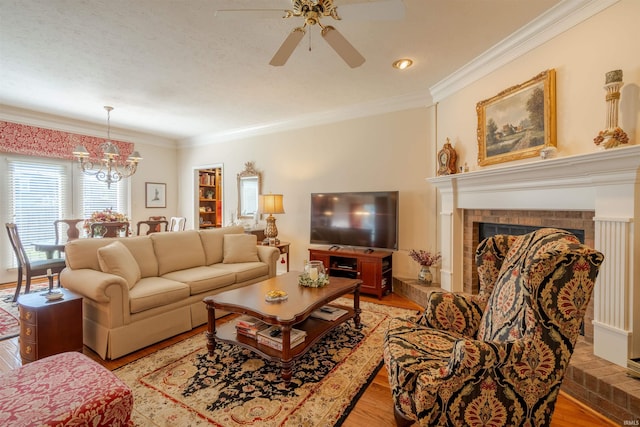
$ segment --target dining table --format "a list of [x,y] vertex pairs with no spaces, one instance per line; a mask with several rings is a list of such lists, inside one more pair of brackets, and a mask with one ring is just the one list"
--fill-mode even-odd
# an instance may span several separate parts
[[48,259],[52,259],[55,252],[59,254],[63,253],[65,248],[65,243],[47,242],[37,242],[33,244],[35,250],[41,252],[45,252],[46,258]]

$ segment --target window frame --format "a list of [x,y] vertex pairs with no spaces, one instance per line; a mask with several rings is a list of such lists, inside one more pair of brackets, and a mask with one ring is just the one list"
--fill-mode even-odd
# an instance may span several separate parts
[[[59,214],[60,218],[84,218],[89,217],[83,211],[83,204],[85,199],[83,183],[94,179],[107,190],[106,183],[98,182],[95,177],[83,173],[72,160],[49,158],[5,153],[0,159],[0,215],[3,223],[15,222],[12,209],[13,203],[12,199],[14,192],[11,187],[11,176],[12,162],[22,162],[33,165],[36,169],[39,165],[60,166],[62,171],[61,175],[62,197],[59,201],[60,205]],[[1,235],[0,242],[3,256],[0,257],[0,283],[4,283],[17,280],[15,273],[17,265],[14,253],[5,230]],[[125,214],[130,218],[130,202],[131,186],[129,178],[123,180],[110,186],[118,193],[116,206],[106,206]],[[48,241],[52,241],[56,238],[52,222],[50,233],[46,233],[41,237]],[[30,260],[44,259],[46,255],[29,251]],[[21,231],[21,239],[25,240],[23,235],[28,235],[32,233]]]

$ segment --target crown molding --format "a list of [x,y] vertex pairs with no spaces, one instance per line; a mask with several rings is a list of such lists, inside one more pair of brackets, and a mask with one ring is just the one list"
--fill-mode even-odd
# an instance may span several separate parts
[[[27,125],[98,137],[105,137],[106,127],[106,122],[101,124],[78,120],[34,111],[6,105],[0,103],[0,120]],[[169,148],[176,148],[176,141],[149,134],[111,127],[111,139],[134,143],[138,143]]]
[[477,57],[441,81],[430,87],[430,92],[434,102],[438,102],[460,90],[546,42],[616,3],[621,0],[564,0]]

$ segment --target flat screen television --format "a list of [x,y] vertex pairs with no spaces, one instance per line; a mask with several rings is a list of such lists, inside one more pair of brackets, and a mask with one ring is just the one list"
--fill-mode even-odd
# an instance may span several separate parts
[[380,191],[376,192],[311,193],[310,244],[317,244],[398,250],[399,191]]

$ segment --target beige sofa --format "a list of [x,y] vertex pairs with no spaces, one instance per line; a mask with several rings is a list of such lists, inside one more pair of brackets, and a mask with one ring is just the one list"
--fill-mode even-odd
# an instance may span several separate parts
[[67,266],[60,275],[62,286],[83,296],[84,343],[105,359],[114,359],[206,323],[207,314],[203,298],[223,291],[245,286],[275,276],[279,251],[276,247],[258,246],[254,235],[244,234],[241,226],[198,231],[164,232],[130,238],[80,239],[69,242],[65,248]]

